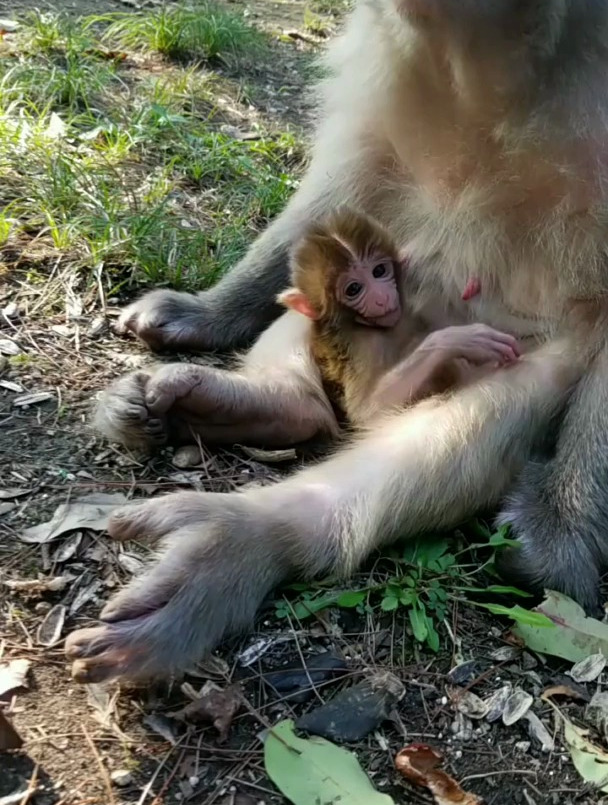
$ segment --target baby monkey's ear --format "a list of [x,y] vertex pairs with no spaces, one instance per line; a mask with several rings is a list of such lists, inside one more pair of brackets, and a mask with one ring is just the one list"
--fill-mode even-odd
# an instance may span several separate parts
[[316,320],[320,317],[318,311],[313,307],[308,298],[302,291],[296,288],[290,288],[277,295],[277,302],[282,305],[288,308],[296,311],[312,320]]

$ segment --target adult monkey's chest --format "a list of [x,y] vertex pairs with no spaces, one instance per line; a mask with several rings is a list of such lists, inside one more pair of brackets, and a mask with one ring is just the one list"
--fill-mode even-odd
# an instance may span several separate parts
[[546,330],[545,321],[559,318],[559,308],[565,300],[574,300],[608,292],[607,249],[608,213],[602,194],[607,165],[589,143],[570,143],[567,147],[523,141],[518,148],[492,129],[449,126],[433,134],[422,122],[420,130],[401,129],[401,138],[394,142],[407,191],[407,230],[415,259],[428,265],[428,281],[441,285],[452,302],[473,275],[481,278],[484,292],[469,308],[479,319],[500,326],[517,323],[526,334]]

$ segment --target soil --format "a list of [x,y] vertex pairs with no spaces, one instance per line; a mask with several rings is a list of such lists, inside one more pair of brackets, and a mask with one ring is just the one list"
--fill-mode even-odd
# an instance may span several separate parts
[[[37,641],[37,630],[52,605],[74,606],[76,591],[89,592],[89,598],[66,619],[63,635],[93,618],[106,598],[131,575],[119,558],[121,549],[96,532],[84,531],[68,547],[66,538],[43,546],[25,544],[17,537],[27,526],[45,521],[61,503],[94,492],[143,496],[185,487],[227,491],[254,479],[273,479],[282,470],[258,463],[240,451],[204,451],[205,467],[189,472],[174,467],[169,449],[150,459],[127,454],[99,440],[89,426],[93,396],[119,374],[151,359],[135,341],[118,338],[111,330],[113,308],[104,321],[94,300],[84,300],[83,311],[66,322],[65,317],[40,318],[20,279],[3,275],[0,261],[0,309],[16,301],[22,315],[15,318],[0,316],[0,338],[14,338],[27,357],[21,362],[0,360],[0,549],[3,581],[70,574],[67,591],[22,594],[4,587],[0,591],[0,658],[31,660],[28,686],[17,691],[11,710],[13,723],[25,742],[22,750],[0,756],[0,798],[31,790],[10,801],[42,805],[80,805],[134,803],[141,805],[286,803],[266,776],[259,733],[269,725],[316,707],[346,684],[364,679],[379,669],[391,670],[404,682],[407,692],[390,719],[353,748],[378,789],[391,794],[397,803],[431,803],[430,795],[398,779],[392,760],[401,747],[412,742],[431,743],[445,755],[445,768],[489,805],[598,803],[598,796],[586,791],[559,739],[555,750],[544,754],[523,720],[510,727],[479,722],[461,724],[446,695],[448,673],[462,658],[479,662],[474,691],[484,696],[507,681],[536,694],[560,679],[563,668],[522,653],[505,663],[491,656],[505,644],[500,624],[482,613],[453,610],[450,622],[452,643],[444,632],[444,648],[437,655],[415,650],[401,620],[361,617],[352,612],[326,613],[306,629],[294,629],[274,617],[272,606],[262,614],[252,633],[227,645],[190,682],[196,689],[209,677],[223,687],[240,680],[248,706],[235,717],[226,742],[220,743],[214,726],[189,724],[185,731],[168,716],[189,701],[180,687],[137,690],[84,688],[72,683],[60,643],[47,649]],[[263,682],[267,672],[326,650],[347,659],[348,680],[323,682],[307,702],[292,705]],[[302,123],[306,114],[293,46],[286,43],[283,59],[266,66],[258,108],[282,125]],[[258,3],[246,4],[253,18],[284,30],[302,29],[304,2]],[[60,8],[80,14],[130,10],[134,4],[117,0],[67,0]],[[240,651],[263,639],[270,648],[248,668],[239,660]],[[0,14],[9,17],[28,8],[52,6],[39,0],[21,0],[19,4],[0,1]],[[49,399],[16,408],[16,397],[48,391]],[[535,704],[536,712],[553,733],[556,726],[550,706]],[[114,784],[111,775],[120,769],[128,773],[124,787]],[[288,84],[279,106],[271,101],[275,90]],[[129,554],[137,560],[141,550],[134,547]]]

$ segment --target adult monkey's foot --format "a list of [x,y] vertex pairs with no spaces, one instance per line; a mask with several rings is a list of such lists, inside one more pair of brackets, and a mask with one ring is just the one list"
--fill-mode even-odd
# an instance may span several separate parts
[[133,372],[119,379],[103,392],[97,403],[94,420],[95,428],[111,440],[119,442],[129,447],[140,448],[151,448],[161,446],[167,442],[167,422],[164,416],[151,412],[146,403],[146,396],[149,382],[153,374],[153,370]]
[[66,641],[66,653],[73,660],[72,673],[78,682],[100,682],[119,677],[136,681],[148,678],[165,678],[185,670],[215,647],[226,634],[243,630],[249,625],[267,593],[284,578],[290,568],[285,553],[277,549],[277,542],[289,532],[287,524],[278,520],[271,509],[254,503],[243,495],[180,493],[119,509],[109,524],[110,535],[116,539],[137,539],[160,545],[160,558],[109,601],[100,616],[101,625],[73,632]]
[[123,310],[118,322],[117,330],[123,333],[130,331],[139,337],[153,350],[177,348],[201,350],[225,347],[221,328],[205,300],[205,295],[195,295],[163,289],[149,292]]

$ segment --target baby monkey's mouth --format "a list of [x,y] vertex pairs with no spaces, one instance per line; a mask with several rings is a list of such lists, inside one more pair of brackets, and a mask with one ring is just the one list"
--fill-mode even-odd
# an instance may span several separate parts
[[369,321],[372,326],[387,328],[395,326],[400,319],[401,315],[401,309],[398,307],[393,310],[378,317],[371,318]]

